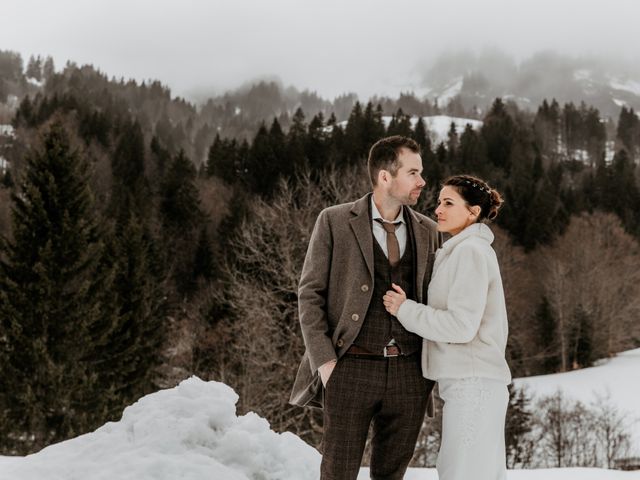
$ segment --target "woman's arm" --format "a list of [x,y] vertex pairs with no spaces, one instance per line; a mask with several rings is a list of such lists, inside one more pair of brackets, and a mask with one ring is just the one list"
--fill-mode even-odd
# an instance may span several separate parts
[[459,245],[451,255],[447,267],[453,269],[452,280],[447,293],[446,310],[442,310],[407,299],[401,291],[388,291],[384,298],[385,306],[390,313],[395,314],[399,321],[407,330],[433,341],[457,343],[466,343],[471,341],[477,334],[487,301],[489,281],[486,257],[478,248],[472,245]]

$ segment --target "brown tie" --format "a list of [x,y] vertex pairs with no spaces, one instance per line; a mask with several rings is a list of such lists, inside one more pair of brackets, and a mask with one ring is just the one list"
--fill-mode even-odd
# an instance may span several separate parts
[[396,236],[395,231],[399,223],[395,223],[385,222],[380,219],[375,219],[380,223],[387,233],[386,238],[387,240],[388,258],[391,266],[394,267],[399,263],[400,259],[400,253],[399,244]]

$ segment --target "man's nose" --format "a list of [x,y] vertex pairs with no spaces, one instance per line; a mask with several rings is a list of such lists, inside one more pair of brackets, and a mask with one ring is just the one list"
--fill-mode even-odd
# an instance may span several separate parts
[[424,178],[420,177],[418,182],[418,186],[421,188],[425,186],[426,184],[426,182]]

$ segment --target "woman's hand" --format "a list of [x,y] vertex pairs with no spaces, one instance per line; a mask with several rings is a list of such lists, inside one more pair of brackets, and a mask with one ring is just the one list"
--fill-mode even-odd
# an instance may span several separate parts
[[388,312],[397,317],[397,313],[400,306],[407,298],[405,293],[402,288],[394,283],[392,283],[392,287],[395,291],[389,289],[383,297],[383,302],[385,307]]

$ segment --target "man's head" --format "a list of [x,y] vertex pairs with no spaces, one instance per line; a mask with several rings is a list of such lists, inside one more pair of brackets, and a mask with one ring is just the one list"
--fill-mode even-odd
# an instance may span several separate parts
[[390,197],[405,205],[415,205],[424,186],[425,182],[421,175],[423,169],[419,145],[412,139],[397,135],[384,138],[376,142],[370,149],[368,161],[368,170],[374,191]]

